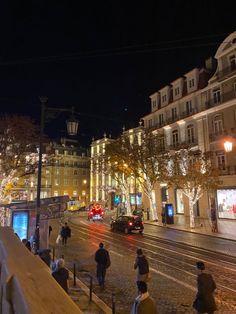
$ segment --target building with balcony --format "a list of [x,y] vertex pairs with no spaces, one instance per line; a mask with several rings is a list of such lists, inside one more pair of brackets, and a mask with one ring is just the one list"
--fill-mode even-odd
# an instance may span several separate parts
[[[167,149],[177,149],[179,145],[186,144],[194,148],[199,149],[205,152],[210,151],[214,153],[214,163],[220,171],[221,187],[216,191],[215,198],[215,205],[218,211],[219,225],[225,220],[231,224],[236,222],[236,167],[235,146],[233,151],[226,153],[224,149],[225,137],[230,138],[235,144],[236,138],[236,32],[234,32],[225,39],[216,52],[215,57],[217,64],[216,70],[211,65],[215,64],[212,60],[208,60],[207,66],[200,69],[196,68],[157,91],[150,96],[151,104],[151,112],[143,118],[145,128],[155,130],[163,135],[164,144]],[[167,196],[167,201],[174,204],[176,214],[189,215],[188,208],[188,203],[185,197],[181,191],[171,189],[163,193],[163,186],[159,186],[156,190],[157,207],[160,215],[163,202],[163,194],[166,202],[166,194]],[[195,211],[195,215],[201,217],[207,217],[210,204],[208,196],[206,192],[196,205]]]
[[[64,138],[61,138],[60,142],[51,142],[46,148],[46,156],[48,151],[54,157],[42,167],[41,190],[41,198],[68,195],[70,199],[78,200],[82,205],[82,203],[87,205],[89,201],[89,195],[90,175],[89,162],[90,158],[86,149],[82,148],[76,140]],[[15,189],[13,196],[16,195],[15,202],[17,200],[29,200],[31,201],[36,199],[37,189],[37,173],[26,178],[22,178]]]

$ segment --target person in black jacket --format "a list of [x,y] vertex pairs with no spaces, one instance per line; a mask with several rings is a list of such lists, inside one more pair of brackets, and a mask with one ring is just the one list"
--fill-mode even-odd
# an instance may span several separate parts
[[149,264],[147,259],[143,254],[143,253],[142,249],[138,248],[136,252],[137,254],[134,265],[134,269],[137,269],[136,283],[138,287],[138,285],[140,281],[145,282],[149,281],[150,277],[149,268]]
[[65,245],[67,244],[67,238],[70,237],[71,237],[71,230],[67,224],[66,222],[64,226],[62,226],[60,233],[60,234],[62,238],[62,244]]
[[216,285],[211,274],[208,274],[204,272],[205,268],[204,262],[200,261],[196,263],[196,264],[198,276],[197,277],[197,293],[196,298],[193,304],[193,308],[196,309],[197,313],[204,313],[213,314],[216,309],[216,304],[214,298],[213,293],[216,288]]
[[64,259],[61,258],[56,261],[56,267],[55,271],[52,272],[52,275],[54,278],[58,283],[64,290],[67,294],[68,292],[68,287],[69,271],[65,268],[65,264]]
[[110,257],[108,251],[104,248],[104,244],[102,243],[99,244],[99,249],[96,251],[95,256],[95,260],[97,264],[97,278],[99,285],[102,289],[104,289],[105,279],[106,274],[106,270],[110,265]]

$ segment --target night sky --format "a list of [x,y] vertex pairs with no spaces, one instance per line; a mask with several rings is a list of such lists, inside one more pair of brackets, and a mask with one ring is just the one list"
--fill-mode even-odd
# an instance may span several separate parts
[[[227,1],[221,2],[208,0],[188,1],[144,1],[108,1],[30,0],[10,0],[2,3],[1,12],[0,87],[0,98],[1,112],[24,114],[31,115],[38,123],[40,111],[39,95],[48,95],[50,107],[74,108],[79,114],[80,126],[78,138],[82,145],[89,145],[92,137],[99,138],[105,133],[115,136],[120,133],[124,124],[127,128],[136,126],[141,117],[150,112],[149,95],[195,67],[204,66],[205,59],[214,55],[218,47],[225,37],[236,29],[236,1]],[[46,130],[50,136],[57,137],[64,135],[65,128],[63,122],[65,115],[47,125]]]

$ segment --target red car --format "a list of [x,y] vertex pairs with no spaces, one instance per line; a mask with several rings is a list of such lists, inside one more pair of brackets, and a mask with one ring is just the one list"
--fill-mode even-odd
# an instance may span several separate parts
[[104,210],[100,204],[93,204],[92,206],[91,204],[88,214],[88,220],[94,220],[92,221],[99,220],[103,220],[105,215],[105,211]]

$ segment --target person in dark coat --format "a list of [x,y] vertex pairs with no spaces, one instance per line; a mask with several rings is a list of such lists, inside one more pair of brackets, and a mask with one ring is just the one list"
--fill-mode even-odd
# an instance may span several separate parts
[[193,308],[197,311],[198,314],[202,313],[206,313],[211,314],[217,309],[213,294],[214,290],[216,289],[216,285],[211,274],[208,274],[204,272],[205,268],[205,266],[203,262],[200,261],[196,263],[196,264],[198,276],[197,277],[197,293],[196,298],[193,304]]
[[52,275],[54,278],[58,283],[64,290],[67,294],[68,292],[68,286],[69,272],[65,267],[64,259],[61,258],[57,260],[56,263],[55,271],[52,272]]
[[149,264],[147,259],[143,254],[143,253],[142,249],[138,248],[136,252],[137,254],[134,265],[134,269],[136,269],[137,270],[136,283],[138,287],[139,281],[146,282],[150,279],[149,267]]
[[103,288],[104,288],[106,272],[106,270],[110,265],[110,259],[109,252],[104,248],[104,244],[102,243],[99,244],[99,249],[96,251],[95,256],[95,260],[97,264],[97,279],[100,287]]
[[67,238],[71,236],[71,231],[68,225],[67,224],[66,222],[64,226],[63,225],[60,232],[62,239],[62,244],[65,245],[67,244]]

